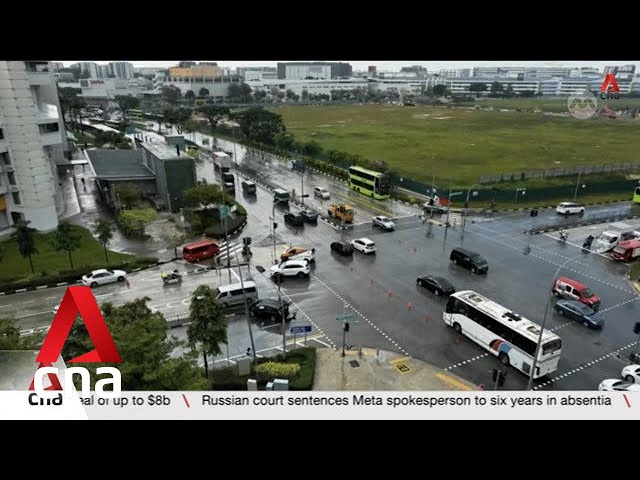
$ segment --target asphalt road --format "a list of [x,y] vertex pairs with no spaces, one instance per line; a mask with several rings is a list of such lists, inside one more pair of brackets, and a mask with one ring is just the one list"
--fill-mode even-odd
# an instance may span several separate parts
[[[571,240],[580,239],[599,227],[591,226],[571,231],[569,243],[559,242],[552,234],[524,235],[523,231],[533,223],[568,222],[551,211],[540,211],[539,217],[531,218],[528,212],[515,212],[474,219],[454,229],[434,226],[429,237],[416,209],[397,202],[378,202],[352,195],[343,183],[307,172],[304,177],[305,185],[327,187],[334,199],[347,200],[357,209],[355,227],[343,232],[322,221],[296,228],[285,225],[281,208],[272,209],[272,194],[260,186],[255,196],[245,196],[239,187],[236,197],[248,210],[248,226],[241,236],[252,236],[254,257],[247,271],[257,283],[261,297],[274,297],[278,294],[273,283],[254,268],[258,263],[267,268],[273,260],[273,239],[269,236],[272,211],[279,224],[276,239],[276,256],[287,245],[316,247],[316,261],[309,279],[285,279],[281,291],[299,309],[297,319],[289,325],[313,325],[312,340],[317,345],[338,346],[342,344],[342,324],[335,319],[338,314],[352,313],[355,319],[346,338],[347,344],[398,351],[431,363],[479,384],[491,385],[491,369],[501,367],[497,359],[465,337],[459,337],[441,320],[445,301],[416,286],[416,277],[426,273],[438,274],[449,278],[457,289],[473,289],[501,303],[537,323],[541,323],[554,273],[562,265],[561,273],[586,283],[601,297],[606,321],[603,331],[594,331],[560,317],[550,309],[546,325],[563,339],[563,348],[558,370],[546,378],[535,382],[537,389],[594,390],[602,379],[618,377],[635,340],[632,328],[640,313],[636,294],[626,279],[626,266],[598,255],[584,253]],[[188,274],[181,286],[162,287],[158,268],[130,275],[131,289],[118,285],[95,289],[97,300],[120,304],[142,295],[151,297],[150,305],[170,318],[187,314],[190,294],[202,282],[213,286],[229,282],[228,272],[209,272]],[[65,291],[61,288],[0,297],[0,315],[12,315],[18,318],[21,330],[50,324],[51,310]],[[482,254],[491,266],[488,275],[479,276],[451,264],[448,259],[451,247],[463,245]],[[256,166],[262,180],[288,188],[297,188],[301,176],[282,163],[272,160]],[[365,256],[356,251],[352,258],[339,257],[330,252],[329,245],[333,240],[348,240],[366,235],[377,243],[377,255]],[[252,326],[257,350],[266,356],[282,347],[282,326],[253,322]],[[229,320],[229,355],[231,359],[243,354],[249,345],[248,324],[242,312],[236,312]],[[612,216],[630,208],[627,203],[588,208],[584,219]],[[369,219],[378,213],[396,217],[397,229],[393,232],[384,232],[372,226]],[[514,369],[509,369],[504,389],[526,389],[527,377]],[[327,205],[309,197],[308,202],[320,209]],[[185,338],[185,328],[171,330],[178,337]],[[214,361],[226,362],[226,351]],[[193,266],[179,265],[180,270],[194,270]],[[208,171],[207,165],[200,165],[199,170]],[[532,252],[523,254],[527,244]],[[255,157],[246,162],[259,162]]]

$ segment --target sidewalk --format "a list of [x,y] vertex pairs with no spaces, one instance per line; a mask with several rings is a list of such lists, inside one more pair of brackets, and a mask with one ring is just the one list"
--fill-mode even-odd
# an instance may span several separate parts
[[346,356],[342,357],[342,349],[318,348],[316,352],[316,366],[313,390],[320,391],[462,391],[479,390],[479,387],[457,376],[422,361],[389,351],[364,348],[361,353],[353,350],[346,351]]

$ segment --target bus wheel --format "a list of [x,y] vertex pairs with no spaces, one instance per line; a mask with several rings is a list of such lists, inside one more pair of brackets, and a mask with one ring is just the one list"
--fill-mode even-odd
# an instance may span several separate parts
[[455,333],[461,334],[462,332],[462,330],[460,324],[456,322],[456,323],[453,324],[453,329],[457,332]]
[[506,353],[502,352],[499,355],[499,360],[503,365],[508,366],[510,365],[509,357]]

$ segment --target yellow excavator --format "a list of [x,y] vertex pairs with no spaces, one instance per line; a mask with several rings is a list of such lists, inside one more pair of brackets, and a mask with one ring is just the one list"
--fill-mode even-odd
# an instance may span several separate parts
[[328,210],[328,216],[339,220],[346,223],[352,223],[354,218],[355,213],[352,207],[347,204],[332,204]]

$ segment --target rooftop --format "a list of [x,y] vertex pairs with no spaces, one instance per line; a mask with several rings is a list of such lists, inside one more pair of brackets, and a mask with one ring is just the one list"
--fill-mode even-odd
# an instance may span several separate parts
[[134,180],[154,179],[155,177],[151,171],[142,163],[142,150],[125,150],[97,149],[95,150],[87,150],[87,154],[89,158],[98,179],[105,180]]
[[164,160],[187,159],[192,159],[192,157],[185,153],[183,148],[180,149],[180,155],[178,156],[176,147],[163,143],[142,143],[141,147],[146,149],[150,153],[160,159]]

